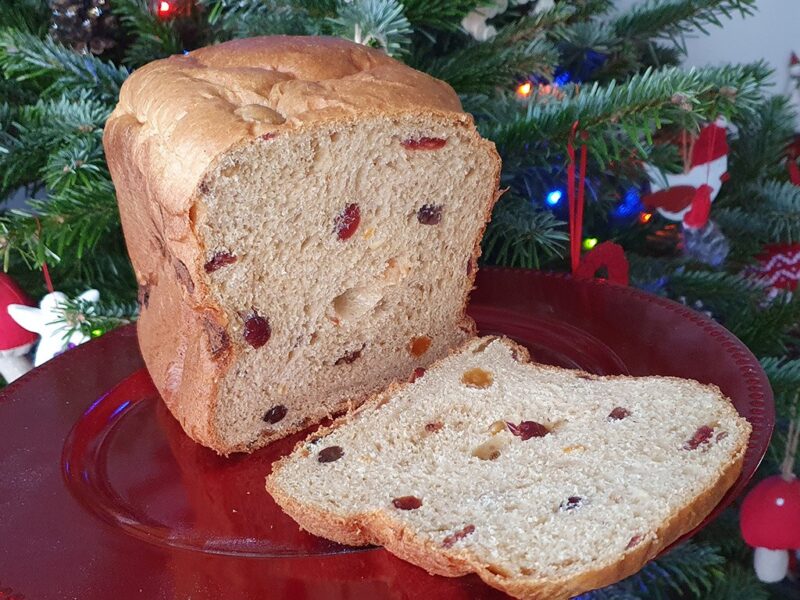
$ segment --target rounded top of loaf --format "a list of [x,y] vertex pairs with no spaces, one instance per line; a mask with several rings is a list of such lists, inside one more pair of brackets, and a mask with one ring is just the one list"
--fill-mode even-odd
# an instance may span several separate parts
[[170,212],[185,212],[187,199],[214,158],[237,143],[325,121],[356,119],[365,115],[429,112],[457,114],[464,124],[472,122],[463,112],[457,96],[450,85],[400,63],[378,50],[337,38],[274,36],[235,40],[149,63],[135,71],[122,86],[119,103],[107,122],[104,143],[113,174],[115,162],[134,160],[150,181]]

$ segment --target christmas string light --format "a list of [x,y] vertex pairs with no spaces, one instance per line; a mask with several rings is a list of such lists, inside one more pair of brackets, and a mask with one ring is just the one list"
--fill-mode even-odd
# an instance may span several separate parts
[[547,195],[545,201],[549,206],[554,206],[558,205],[561,200],[563,196],[563,192],[557,188],[556,190],[550,191]]
[[533,87],[530,81],[527,81],[517,86],[516,92],[518,96],[525,99],[529,98],[532,92]]

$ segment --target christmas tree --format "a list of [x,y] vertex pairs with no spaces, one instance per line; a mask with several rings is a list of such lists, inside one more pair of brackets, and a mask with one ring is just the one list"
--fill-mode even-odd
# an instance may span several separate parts
[[[136,318],[136,284],[124,246],[114,192],[102,149],[103,126],[130,71],[152,60],[232,38],[274,34],[341,36],[377,48],[452,85],[484,135],[496,143],[503,160],[502,187],[508,189],[497,205],[483,243],[483,264],[561,270],[581,268],[581,250],[595,253],[611,279],[620,256],[604,241],[621,245],[630,268],[630,283],[703,311],[735,333],[761,360],[775,390],[778,421],[770,453],[761,468],[760,478],[776,473],[789,445],[787,430],[800,385],[800,301],[787,290],[797,283],[785,266],[800,254],[800,173],[792,146],[794,117],[788,100],[765,89],[770,70],[762,63],[689,70],[681,68],[684,35],[720,25],[733,14],[751,14],[756,0],[650,0],[619,14],[612,0],[535,1],[515,0],[259,0],[15,0],[0,5],[0,198],[28,197],[25,209],[1,209],[0,231],[3,267],[35,299],[46,293],[44,274],[72,298],[91,287],[101,290],[102,302],[70,301],[64,314],[72,327],[92,336]],[[788,583],[763,585],[752,574],[750,552],[739,536],[736,509],[731,509],[693,540],[650,564],[634,577],[588,596],[600,598],[800,598]],[[574,183],[585,170],[585,185]],[[575,208],[583,204],[582,223]]]

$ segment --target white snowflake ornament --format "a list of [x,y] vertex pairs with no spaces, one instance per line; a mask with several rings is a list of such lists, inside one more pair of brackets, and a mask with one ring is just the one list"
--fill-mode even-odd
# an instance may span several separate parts
[[[65,320],[65,309],[68,299],[64,293],[56,291],[45,295],[37,308],[20,304],[9,304],[7,308],[8,313],[14,321],[26,330],[39,334],[40,338],[35,354],[34,365],[38,366],[70,348],[88,341],[90,337],[79,331],[74,331],[68,335],[69,330],[73,327]],[[99,302],[100,294],[96,289],[90,289],[79,295],[77,299],[83,301],[93,303]]]

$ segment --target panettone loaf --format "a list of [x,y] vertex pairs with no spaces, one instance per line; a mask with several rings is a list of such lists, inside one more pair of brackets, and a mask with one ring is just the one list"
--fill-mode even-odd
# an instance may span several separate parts
[[104,143],[117,194],[126,241],[140,287],[141,314],[138,325],[140,348],[153,380],[170,409],[191,437],[221,453],[251,450],[360,402],[385,386],[440,357],[475,332],[464,311],[473,280],[481,235],[496,199],[500,165],[494,146],[480,137],[450,86],[405,66],[379,51],[333,38],[267,37],[230,42],[155,62],[135,71],[122,87],[119,103],[106,125]]
[[266,487],[288,514],[311,533],[352,545],[377,544],[432,573],[454,576],[475,572],[487,583],[520,598],[559,600],[611,583],[632,574],[682,534],[694,528],[718,502],[740,472],[751,427],[716,388],[674,378],[603,377],[528,363],[525,350],[505,340],[486,338],[469,341],[462,351],[437,363],[410,384],[398,384],[299,444],[292,454],[274,465]]

